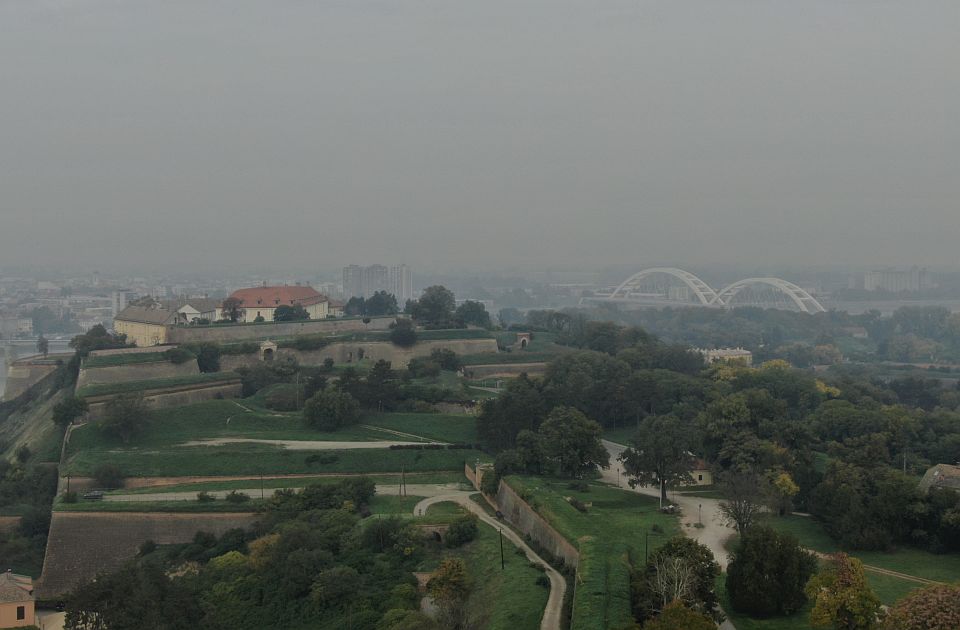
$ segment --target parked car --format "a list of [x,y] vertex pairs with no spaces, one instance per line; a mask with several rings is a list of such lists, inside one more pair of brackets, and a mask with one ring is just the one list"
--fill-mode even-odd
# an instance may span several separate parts
[[104,496],[104,492],[99,490],[94,490],[96,491],[91,491],[84,494],[83,497],[84,500],[102,500]]

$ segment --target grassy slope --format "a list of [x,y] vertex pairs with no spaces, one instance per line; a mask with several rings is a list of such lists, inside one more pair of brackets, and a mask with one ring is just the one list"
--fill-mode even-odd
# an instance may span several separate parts
[[[508,482],[518,493],[527,492],[532,506],[565,537],[581,549],[581,576],[584,586],[578,587],[575,597],[573,627],[586,629],[616,627],[632,621],[629,603],[629,579],[626,567],[626,556],[630,552],[642,559],[645,549],[645,535],[654,524],[659,525],[664,533],[650,536],[651,551],[679,531],[677,517],[660,514],[656,499],[598,484],[590,484],[589,492],[569,490],[565,481],[534,477],[509,477]],[[565,500],[568,495],[593,505],[586,514],[579,512]]]
[[164,352],[142,352],[140,353],[124,353],[118,354],[86,357],[83,363],[83,368],[96,368],[135,364],[167,362],[168,359]]
[[[121,489],[108,492],[107,495],[114,494],[148,494],[172,492],[189,492],[259,488],[261,483],[260,479],[255,477],[248,479],[192,483],[158,486],[128,490]],[[337,483],[344,478],[336,476],[315,476],[311,477],[295,477],[267,479],[262,480],[264,489],[271,489],[292,487],[296,488],[308,485]],[[469,483],[461,472],[429,472],[427,473],[412,473],[405,476],[407,484],[426,484]],[[388,475],[366,475],[377,484],[390,487],[398,486],[401,478],[399,472]]]
[[[473,444],[478,441],[476,430],[476,420],[474,416],[446,414],[416,413],[382,413],[364,415],[362,423],[424,437],[433,440],[454,443],[466,443]],[[381,438],[388,439],[384,433],[377,433]]]
[[[473,627],[483,628],[487,630],[538,630],[549,593],[549,587],[536,584],[537,578],[544,573],[530,565],[525,556],[516,553],[516,548],[508,541],[504,542],[504,567],[501,571],[499,533],[481,522],[478,539],[461,548],[442,552],[440,556],[451,555],[463,558],[466,563],[473,588],[468,604],[468,615]],[[445,520],[463,512],[462,508],[453,503],[445,502],[430,506],[427,516]],[[429,564],[431,569],[438,558],[432,558]]]
[[182,386],[223,381],[240,378],[235,372],[216,372],[182,376],[115,383],[94,384],[78,389],[76,395],[80,397],[86,397],[113,394],[136,392],[153,389]]

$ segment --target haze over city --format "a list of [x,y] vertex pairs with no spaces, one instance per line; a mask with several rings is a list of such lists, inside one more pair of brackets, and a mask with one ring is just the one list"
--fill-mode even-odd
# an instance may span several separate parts
[[557,2],[268,3],[203,1],[139,4],[105,1],[0,3],[0,264],[138,269],[337,268],[345,261],[403,260],[425,270],[579,267],[656,262],[691,265],[809,266],[956,265],[960,156],[960,77],[946,60],[960,58],[960,5],[954,2],[897,3],[833,2]]

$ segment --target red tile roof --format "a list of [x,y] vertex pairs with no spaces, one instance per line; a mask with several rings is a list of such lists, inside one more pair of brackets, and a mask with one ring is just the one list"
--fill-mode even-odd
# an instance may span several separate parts
[[239,299],[244,307],[262,306],[272,308],[281,305],[297,305],[308,306],[326,301],[328,299],[309,286],[284,286],[258,287],[236,290],[230,297]]

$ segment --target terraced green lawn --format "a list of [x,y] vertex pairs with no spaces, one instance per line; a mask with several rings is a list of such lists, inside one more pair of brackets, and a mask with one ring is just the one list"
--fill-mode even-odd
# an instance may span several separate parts
[[481,452],[473,449],[439,450],[377,449],[325,450],[314,451],[285,449],[279,446],[241,443],[215,446],[169,447],[160,449],[131,447],[123,449],[82,450],[71,455],[61,473],[79,476],[91,476],[98,465],[106,463],[117,464],[125,477],[147,476],[151,477],[279,474],[306,473],[385,473],[403,470],[410,472],[449,471],[462,471],[465,463],[488,458]]
[[[259,488],[261,483],[259,478],[254,477],[247,479],[178,484],[132,489],[120,489],[107,492],[108,497],[112,494],[148,494],[174,492],[213,491],[240,489]],[[264,489],[271,489],[320,484],[333,484],[342,481],[345,477],[335,476],[309,476],[268,479],[262,479]],[[470,483],[462,473],[452,472],[430,472],[426,473],[410,473],[405,475],[407,484],[429,484]],[[366,475],[376,483],[388,487],[400,484],[401,475],[398,473],[387,475]]]
[[[573,627],[584,630],[625,627],[633,621],[630,608],[628,553],[642,562],[648,543],[650,552],[679,531],[678,517],[659,513],[657,499],[595,483],[589,483],[589,491],[582,492],[568,488],[568,482],[548,478],[511,476],[507,483],[531,504],[551,525],[581,550],[580,583],[575,593]],[[566,497],[574,497],[586,504],[592,504],[586,513],[580,512],[567,501]],[[651,530],[656,525],[662,533]]]
[[[361,423],[424,437],[432,440],[450,443],[460,443],[473,444],[478,442],[475,416],[447,414],[421,413],[375,413],[364,415]],[[389,435],[378,433],[382,439],[392,439]]]

